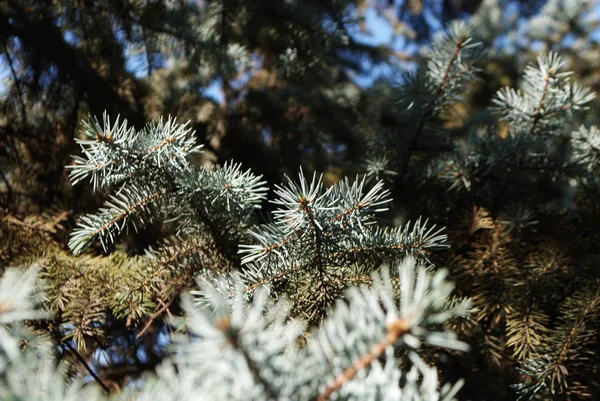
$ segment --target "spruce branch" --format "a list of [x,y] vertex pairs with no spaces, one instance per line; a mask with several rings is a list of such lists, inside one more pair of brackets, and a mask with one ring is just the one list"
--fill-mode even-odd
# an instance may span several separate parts
[[125,229],[130,221],[144,224],[144,219],[150,220],[165,214],[173,220],[179,220],[182,228],[193,223],[201,224],[211,232],[218,248],[225,253],[227,248],[233,240],[265,196],[266,189],[260,176],[256,176],[236,163],[229,163],[213,168],[196,168],[189,163],[188,157],[201,151],[202,146],[197,146],[192,131],[186,124],[180,125],[172,118],[160,119],[155,123],[149,123],[139,132],[128,126],[126,121],[120,122],[118,117],[113,124],[105,112],[102,125],[98,120],[85,123],[84,136],[89,139],[79,140],[84,156],[75,156],[75,165],[71,167],[71,179],[74,184],[89,177],[95,187],[120,185],[117,191],[98,213],[83,217],[78,229],[73,232],[69,246],[76,253],[81,253],[98,238],[104,249]]
[[[81,253],[94,241],[98,238],[106,251],[109,242],[114,242],[115,237],[126,228],[128,221],[135,215],[143,225],[144,219],[144,215],[151,219],[153,214],[151,208],[152,204],[168,195],[168,191],[164,189],[153,190],[155,188],[131,187],[124,187],[117,196],[111,196],[111,199],[105,203],[105,207],[100,209],[99,214],[84,216],[79,224],[79,228],[73,231],[69,245],[75,254]],[[137,227],[134,226],[137,232]]]
[[147,124],[140,132],[136,132],[135,128],[128,126],[127,120],[119,121],[119,117],[111,124],[110,118],[105,111],[102,123],[98,120],[84,121],[83,139],[76,140],[81,147],[83,156],[74,156],[75,165],[66,167],[71,169],[70,177],[73,185],[89,177],[94,189],[116,184],[139,173],[148,173],[148,169],[155,171],[163,167],[168,166],[176,171],[184,169],[188,166],[187,158],[189,154],[199,153],[203,146],[196,146],[191,129],[187,127],[187,123],[183,125],[177,124],[175,119],[169,117],[166,121],[162,118],[156,123]]
[[378,227],[370,230],[366,229],[355,237],[346,238],[341,249],[331,254],[331,258],[350,258],[347,260],[356,260],[368,255],[378,255],[383,258],[408,255],[422,258],[427,261],[427,252],[448,248],[447,235],[443,234],[444,228],[437,229],[436,225],[429,225],[427,218],[424,222],[420,217],[413,223],[409,221],[401,226],[390,228],[384,228]]
[[543,344],[544,339],[548,332],[548,328],[549,318],[534,305],[528,305],[524,311],[514,311],[507,316],[506,327],[507,325],[507,338],[506,345],[513,348],[513,355],[518,361],[527,359],[539,349]]
[[[315,174],[309,182],[301,170],[298,184],[288,179],[287,185],[278,187],[276,194],[280,197],[272,202],[281,207],[274,211],[275,222],[251,228],[250,235],[259,243],[240,246],[239,253],[243,255],[242,262],[245,268],[240,273],[248,291],[253,291],[262,283],[278,283],[288,289],[295,310],[301,311],[309,321],[318,320],[322,313],[352,282],[351,278],[357,275],[368,274],[381,263],[397,261],[408,255],[427,261],[429,252],[447,247],[447,238],[440,229],[419,218],[415,223],[389,229],[380,228],[375,225],[374,216],[385,209],[385,205],[389,202],[389,193],[379,181],[368,189],[366,177],[358,177],[352,182],[345,179],[325,190]],[[360,268],[351,267],[358,263],[362,264]]]
[[571,141],[573,148],[573,163],[582,164],[588,172],[594,172],[597,167],[600,166],[600,129],[594,126],[587,129],[583,126],[580,126],[578,130],[573,132],[571,136]]
[[[314,174],[310,183],[305,178],[302,169],[300,169],[299,178],[299,185],[286,176],[287,185],[283,186],[276,185],[275,194],[279,197],[271,203],[282,206],[274,212],[275,219],[284,229],[286,233],[295,233],[301,229],[314,224],[317,229],[322,230],[323,228],[319,222],[321,214],[332,209],[326,202],[330,200],[336,203],[337,199],[327,199],[327,192],[323,192],[321,177]],[[318,220],[313,219],[317,216]]]
[[507,88],[501,89],[493,100],[495,104],[492,110],[496,112],[509,124],[511,132],[515,134],[524,133],[531,135],[540,133],[553,134],[560,130],[561,126],[572,119],[572,111],[584,109],[586,104],[590,102],[596,95],[587,88],[581,87],[578,83],[570,81],[571,72],[559,72],[564,66],[564,61],[555,53],[551,52],[546,55],[538,57],[537,65],[530,65],[526,68],[523,78],[522,88],[518,90]]
[[[418,118],[414,130],[410,134],[396,178],[397,182],[402,182],[406,173],[411,157],[417,146],[430,119],[438,113],[452,101],[456,101],[463,89],[462,83],[474,78],[476,70],[474,64],[481,58],[480,43],[473,42],[471,31],[467,25],[461,22],[453,22],[446,33],[434,43],[432,51],[427,64],[426,81],[424,82],[416,77],[409,79],[405,88],[401,88],[399,95],[402,104],[408,103],[407,110],[409,118]],[[425,100],[415,103],[414,92],[423,92]]]
[[[464,316],[470,308],[469,302],[448,303],[448,299],[453,287],[444,281],[446,272],[429,273],[424,267],[416,267],[411,259],[393,269],[399,273],[395,280],[385,268],[371,278],[369,287],[352,288],[327,317],[319,328],[314,328],[311,335],[306,338],[306,345],[299,348],[296,339],[303,327],[288,319],[289,305],[280,299],[275,305],[269,302],[268,292],[262,287],[250,305],[239,275],[225,278],[236,289],[234,297],[224,296],[218,282],[213,285],[202,284],[202,290],[196,293],[204,294],[200,309],[189,309],[188,329],[197,336],[199,343],[181,343],[180,355],[190,354],[180,369],[187,369],[193,363],[211,364],[206,358],[218,358],[229,366],[223,372],[235,369],[236,387],[244,386],[245,394],[233,393],[229,380],[233,378],[230,372],[218,378],[209,370],[200,382],[200,393],[207,386],[224,390],[235,399],[256,393],[258,399],[325,400],[333,397],[370,399],[377,394],[386,394],[392,400],[416,399],[452,399],[461,385],[437,387],[437,376],[434,369],[427,366],[416,353],[422,343],[465,350],[466,346],[455,339],[454,335],[440,328],[440,324],[453,317]],[[398,355],[400,350],[408,351],[412,366],[400,388],[400,375]],[[229,358],[214,351],[218,344],[233,352]],[[400,300],[396,299],[392,283],[400,281]],[[270,342],[263,342],[267,335],[273,335],[274,330],[280,337],[271,337]],[[247,361],[240,366],[235,360]],[[250,348],[250,344],[255,344],[260,348]]]
[[585,396],[589,391],[586,385],[580,382],[575,374],[574,378],[570,372],[577,372],[576,367],[586,364],[588,358],[583,351],[584,347],[596,334],[595,327],[600,311],[600,294],[596,288],[590,287],[576,292],[561,305],[559,320],[562,324],[558,328],[554,329],[549,342],[545,347],[524,362],[521,371],[526,377],[525,382],[514,385],[521,399],[531,399],[537,396],[552,397],[557,394],[566,392],[576,395]]
[[8,269],[4,271],[0,283],[0,325],[7,325],[28,320],[40,319],[47,316],[48,314],[39,309],[39,294],[35,294],[36,281],[38,276],[38,267],[34,266],[24,271],[20,271],[17,269]]
[[316,400],[319,401],[326,401],[345,384],[353,379],[359,371],[366,369],[384,353],[387,347],[391,346],[396,343],[401,336],[409,332],[409,327],[405,321],[401,319],[397,319],[387,326],[387,333],[384,339],[380,342],[372,346],[370,350],[359,359],[353,362],[351,366],[345,369],[343,373],[336,377],[334,381],[323,390]]

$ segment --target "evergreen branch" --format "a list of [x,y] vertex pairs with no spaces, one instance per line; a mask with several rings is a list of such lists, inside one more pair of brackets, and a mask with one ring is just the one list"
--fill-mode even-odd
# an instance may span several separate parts
[[563,122],[573,120],[572,111],[585,108],[585,104],[593,100],[595,96],[586,88],[582,87],[576,82],[570,83],[569,78],[572,72],[558,72],[565,64],[556,53],[551,52],[546,55],[538,57],[537,66],[529,65],[525,71],[523,81],[522,90],[517,91],[511,88],[504,88],[499,91],[493,100],[496,106],[491,108],[503,117],[500,118],[509,123],[511,131],[515,133],[526,133],[530,136],[539,132],[543,132],[552,135],[559,135],[563,126]]
[[[333,397],[365,399],[366,394],[385,394],[393,391],[396,400],[417,393],[424,399],[436,399],[440,395],[450,400],[460,386],[445,386],[438,391],[436,370],[428,367],[416,353],[422,341],[431,345],[466,350],[465,346],[450,333],[441,329],[441,324],[449,318],[463,316],[470,307],[469,302],[447,304],[453,287],[444,281],[445,272],[431,274],[421,267],[416,269],[412,261],[408,260],[398,267],[401,297],[398,303],[388,270],[384,268],[372,277],[372,287],[352,288],[318,329],[306,338],[306,345],[299,349],[297,342],[303,328],[289,318],[289,305],[281,300],[275,304],[268,302],[268,290],[264,288],[253,296],[251,305],[239,276],[228,276],[229,286],[237,289],[233,297],[223,293],[221,283],[202,287],[205,309],[193,308],[184,300],[184,308],[188,314],[188,331],[199,341],[180,343],[183,354],[190,355],[177,367],[182,375],[192,371],[201,378],[199,392],[221,388],[220,399],[240,399],[250,394],[258,394],[275,399],[307,400],[325,400]],[[396,356],[400,350],[407,350],[414,367],[405,377],[407,381],[399,387],[399,361]],[[232,381],[245,390],[232,395]],[[224,364],[219,372],[215,372],[214,365],[216,358]],[[386,367],[380,366],[380,356],[386,355]]]
[[[208,180],[207,186],[212,187],[214,192],[212,196],[211,205],[224,207],[229,212],[235,211],[235,207],[247,212],[260,207],[259,205],[266,196],[267,189],[261,175],[255,175],[249,170],[242,171],[241,163],[226,162],[222,167],[218,166],[211,172],[211,176]],[[217,203],[223,199],[225,199],[225,205]],[[246,206],[249,210],[243,210]]]
[[372,213],[378,213],[388,209],[382,206],[391,202],[389,190],[385,189],[383,181],[378,181],[367,191],[365,191],[367,176],[365,175],[361,179],[357,176],[352,185],[346,177],[331,188],[331,198],[336,201],[337,205],[341,210],[328,219],[330,223],[343,220],[343,224],[346,226],[353,223],[353,220],[357,220],[358,224],[362,221],[368,224]]
[[71,169],[70,178],[73,185],[89,176],[94,188],[105,186],[111,180],[133,172],[131,166],[137,165],[141,159],[128,148],[136,139],[137,135],[133,127],[128,127],[127,119],[119,123],[119,115],[111,126],[110,117],[104,112],[102,125],[96,117],[90,121],[84,121],[84,129],[82,133],[88,139],[75,139],[80,146],[84,157],[74,156],[75,165],[66,167]]
[[[322,193],[322,188],[321,176],[317,177],[315,172],[310,183],[307,182],[301,169],[299,175],[300,186],[287,177],[287,186],[276,186],[275,194],[280,197],[272,202],[283,207],[274,211],[275,218],[283,226],[286,233],[293,233],[297,232],[306,225],[308,216],[305,211],[308,206],[313,210],[324,211],[331,210],[331,207],[327,204],[329,191]],[[312,223],[322,231],[323,227],[317,221],[313,219]]]
[[345,217],[356,211],[359,211],[363,209],[365,205],[360,201],[355,204],[337,214],[330,219],[331,221],[335,221],[340,220]]
[[[257,290],[265,287],[269,284],[285,278],[290,275],[297,273],[306,267],[304,264],[294,264],[287,268],[282,268],[278,265],[276,269],[272,269],[266,272],[267,267],[262,266],[258,267],[254,265],[250,264],[242,271],[233,275],[220,275],[209,279],[205,277],[203,281],[207,282],[212,289],[216,289],[219,295],[227,299],[231,299],[236,295],[242,294],[249,298]],[[190,292],[195,298],[195,304],[205,306],[209,300],[209,294],[201,290],[195,290]]]
[[[577,311],[575,316],[569,328],[560,348],[560,351],[555,361],[552,365],[553,369],[558,369],[567,359],[568,353],[576,342],[578,341],[585,327],[584,323],[586,319],[600,311],[600,292],[597,292],[587,299],[583,299],[584,303],[583,307]],[[568,311],[567,313],[572,313],[572,311]]]
[[165,148],[166,146],[175,142],[175,138],[167,138],[163,140],[162,141],[162,142],[151,147],[145,152],[147,155],[161,150]]
[[534,305],[528,305],[523,313],[515,311],[507,315],[506,327],[507,325],[507,338],[506,345],[513,348],[513,356],[518,360],[526,359],[536,352],[536,349],[541,346],[545,335],[549,331],[546,327],[548,320],[547,316],[535,309]]
[[337,258],[344,257],[351,254],[353,255],[360,254],[366,255],[366,254],[389,253],[394,253],[397,251],[404,253],[408,253],[408,250],[412,248],[421,248],[423,245],[423,243],[416,243],[414,244],[406,245],[402,244],[392,245],[378,245],[358,247],[354,248],[346,249],[342,251],[338,251],[331,254],[331,258]]
[[426,251],[431,250],[447,248],[449,246],[447,242],[447,235],[442,234],[443,229],[436,229],[435,225],[428,227],[428,221],[422,222],[419,217],[412,225],[410,221],[404,225],[390,229],[384,228],[377,228],[373,230],[365,230],[357,236],[343,243],[342,250],[334,252],[330,255],[333,258],[338,258],[346,256],[350,254],[358,255],[371,253],[375,255],[381,253],[391,255],[396,255],[399,253],[402,255],[425,256]]
[[[569,379],[570,374],[568,366],[578,366],[585,362],[587,358],[579,355],[582,348],[595,334],[594,320],[600,311],[600,292],[596,289],[591,287],[579,291],[565,301],[561,306],[561,313],[559,317],[560,327],[553,330],[554,336],[550,336],[550,343],[523,364],[521,372],[528,377],[528,381],[514,385],[520,395],[518,399],[529,399],[542,391],[546,391],[551,395],[562,392],[571,387]],[[571,384],[577,384],[575,376]]]
[[[351,288],[343,302],[339,301],[333,313],[327,317],[321,328],[312,334],[313,341],[307,343],[307,352],[315,358],[310,360],[313,364],[324,367],[314,375],[327,376],[319,379],[319,391],[312,397],[316,400],[327,400],[337,393],[339,398],[345,398],[364,386],[378,385],[369,379],[396,366],[395,355],[399,348],[407,351],[418,370],[426,374],[425,365],[414,351],[421,346],[421,340],[436,346],[462,348],[448,333],[430,332],[436,324],[461,311],[461,316],[465,313],[461,308],[470,306],[468,302],[454,309],[448,309],[447,299],[443,294],[450,294],[451,288],[440,285],[444,272],[439,272],[433,277],[422,267],[415,269],[412,259],[408,258],[399,266],[400,298],[398,306],[388,269],[383,268],[379,273],[373,275],[373,288]],[[386,353],[386,364],[385,368],[379,366],[379,357]],[[388,387],[378,388],[377,393],[381,394],[392,390]],[[369,333],[361,331],[361,335],[356,336],[361,327],[369,327]],[[352,380],[352,389],[344,390]],[[329,380],[329,376],[336,371],[335,375]],[[341,338],[353,339],[347,342]],[[416,376],[408,381],[416,380]],[[398,393],[398,400],[402,398]],[[372,390],[367,394],[373,394]]]
[[[39,292],[38,269],[35,265],[26,270],[16,269],[7,269],[0,280],[0,398],[36,400],[75,400],[80,399],[99,400],[92,385],[82,392],[81,382],[66,380],[65,363],[58,363],[53,356],[56,350],[56,344],[51,344],[47,337],[36,335],[23,325],[23,321],[48,318],[48,313],[42,311],[43,294]],[[85,360],[81,360],[93,378],[108,392],[108,389],[89,367]],[[81,356],[73,349],[73,354]],[[63,346],[70,346],[70,344],[59,344]]]
[[195,145],[196,140],[193,134],[192,129],[188,127],[189,121],[181,125],[176,123],[176,119],[169,116],[165,121],[162,117],[156,122],[147,124],[145,128],[139,135],[140,147],[143,151],[135,156],[145,159],[152,159],[152,166],[160,167],[166,165],[174,167],[178,170],[185,169],[189,164],[186,158],[192,154],[200,153],[203,145]]
[[150,259],[152,264],[157,267],[151,274],[151,279],[145,282],[149,285],[156,278],[166,270],[173,273],[177,272],[182,273],[190,270],[197,271],[204,269],[212,269],[216,267],[208,264],[211,252],[210,247],[211,245],[208,239],[201,236],[192,236],[184,239],[178,237],[174,237],[166,241],[155,251],[151,248],[146,251],[146,256]]
[[[451,70],[455,62],[467,39],[467,35],[462,35],[461,37],[454,41],[455,48],[447,64],[447,66],[441,79],[437,89],[435,90],[434,97],[439,98],[440,96],[448,86],[448,78]],[[431,106],[430,109],[434,109]]]
[[169,194],[167,190],[163,189],[156,191],[149,192],[141,188],[128,187],[123,189],[118,196],[112,196],[110,201],[105,203],[106,207],[101,209],[98,215],[84,216],[79,224],[79,228],[73,231],[69,242],[69,246],[74,253],[78,254],[82,252],[99,236],[103,248],[106,249],[106,238],[114,242],[114,233],[118,234],[124,229],[128,218],[134,214],[149,213],[148,205]]
[[[320,179],[317,184],[313,175],[313,181],[309,186],[305,181],[301,171],[300,175],[301,183],[299,187],[294,183],[290,183],[288,188],[281,188],[280,199],[274,202],[286,207],[275,212],[283,216],[280,224],[268,224],[253,228],[248,232],[260,242],[256,245],[241,245],[239,253],[247,255],[241,260],[243,264],[255,261],[259,261],[272,253],[276,253],[280,257],[286,257],[289,253],[291,248],[297,248],[297,243],[305,238],[305,234],[312,233],[313,246],[318,239],[320,251],[326,241],[335,241],[336,237],[344,235],[341,231],[347,231],[351,229],[361,229],[364,225],[372,223],[372,214],[386,210],[382,205],[390,201],[389,197],[389,191],[383,189],[383,182],[377,182],[370,190],[366,191],[366,176],[356,179],[351,185],[348,179],[341,180],[321,195],[320,190]],[[295,231],[289,229],[288,224],[294,220]],[[286,221],[286,225],[281,224]]]
[[597,127],[593,126],[587,129],[582,125],[578,130],[572,133],[571,137],[571,141],[573,148],[573,161],[577,164],[583,164],[588,172],[593,172],[600,164],[600,131]]
[[57,228],[64,219],[70,214],[67,210],[55,216],[52,222],[45,222],[43,221],[31,223],[19,219],[11,215],[4,216],[3,219],[5,221],[9,224],[23,228],[28,231],[33,232],[42,232],[48,234],[56,234]]
[[372,277],[370,276],[360,276],[358,277],[344,277],[338,278],[334,280],[334,284],[344,283],[345,284],[351,283],[351,285],[364,284],[372,284]]
[[531,118],[535,118],[538,114],[539,115],[538,122],[551,116],[552,116],[561,112],[568,111],[574,109],[577,104],[573,102],[569,102],[565,104],[564,105],[548,109],[549,110],[543,111],[545,110],[540,110],[530,115]]
[[255,175],[249,170],[243,170],[240,163],[227,162],[222,166],[216,166],[212,168],[202,168],[198,170],[190,170],[182,174],[178,183],[179,188],[178,195],[185,199],[198,214],[203,217],[203,223],[208,224],[211,220],[207,214],[215,215],[220,218],[226,218],[236,225],[245,222],[253,211],[260,207],[260,202],[265,198],[267,190],[261,175]]
[[127,119],[120,122],[118,116],[112,125],[109,116],[105,113],[101,124],[96,118],[89,122],[85,121],[83,133],[87,139],[77,139],[84,156],[74,156],[75,164],[67,167],[71,169],[70,177],[73,185],[89,176],[95,188],[115,184],[142,171],[146,174],[156,173],[160,171],[167,173],[169,169],[180,171],[189,165],[186,159],[188,155],[200,152],[202,146],[196,146],[194,137],[191,129],[187,127],[188,123],[181,125],[177,124],[175,119],[170,117],[165,121],[162,117],[155,123],[148,124],[139,133],[132,127],[128,127]]
[[[38,270],[37,266],[33,266],[28,269],[23,271],[13,268],[5,270],[0,280],[0,330],[4,326],[28,320],[40,319],[47,317],[47,313],[39,309],[36,297],[35,288],[38,275]],[[3,342],[7,338],[3,337],[0,340],[0,351],[2,350]]]
[[326,401],[345,384],[353,379],[359,371],[369,367],[372,363],[380,357],[388,347],[393,345],[398,341],[400,337],[406,334],[410,331],[409,318],[397,319],[390,323],[387,328],[387,332],[385,338],[375,345],[360,358],[352,363],[352,365],[348,367],[327,386],[316,399],[316,401]]
[[[139,132],[127,126],[127,121],[119,122],[119,117],[113,124],[105,112],[102,125],[97,119],[87,124],[83,134],[89,139],[79,141],[85,157],[76,156],[71,176],[73,183],[89,176],[95,187],[111,185],[128,180],[97,215],[83,216],[80,228],[74,231],[69,245],[75,253],[80,253],[99,236],[102,245],[106,250],[106,241],[114,241],[113,236],[120,233],[130,215],[144,213],[150,218],[164,210],[151,210],[147,207],[160,198],[179,199],[175,208],[176,218],[181,216],[182,210],[194,212],[195,216],[186,215],[183,219],[184,224],[200,223],[210,232],[219,250],[227,255],[236,237],[236,229],[246,222],[265,196],[266,189],[261,177],[241,168],[241,164],[229,163],[212,169],[191,167],[187,159],[189,155],[200,152],[201,146],[195,146],[195,139],[188,124],[179,125],[174,118],[160,119],[155,123],[149,123]],[[153,193],[148,192],[153,188],[165,188]]]
[[240,332],[231,326],[231,319],[227,316],[222,316],[215,324],[216,328],[223,332],[229,344],[241,353],[244,361],[249,369],[254,380],[259,383],[266,392],[267,396],[270,401],[276,401],[278,398],[272,388],[270,383],[263,379],[260,373],[260,368],[255,360],[254,361],[248,353],[243,344],[240,337]]
[[133,204],[128,206],[122,211],[117,215],[115,216],[109,221],[92,232],[88,234],[88,238],[94,237],[104,230],[108,229],[111,225],[115,224],[124,219],[129,215],[139,208],[143,207],[147,204],[162,196],[166,194],[166,191],[162,190],[164,191],[159,191],[144,197]]
[[114,315],[119,318],[126,317],[126,326],[130,327],[133,321],[150,314],[150,308],[154,309],[154,299],[158,299],[160,304],[162,298],[168,299],[173,288],[178,288],[175,276],[179,278],[188,277],[205,269],[215,268],[208,263],[209,259],[206,241],[190,238],[186,240],[173,239],[164,242],[156,252],[151,249],[146,251],[146,256],[149,260],[143,259],[141,270],[132,265],[117,283],[116,293],[112,300]]
[[258,240],[260,244],[254,245],[241,244],[239,248],[239,253],[247,255],[242,258],[242,264],[246,264],[254,261],[258,262],[273,252],[282,257],[287,254],[286,246],[293,242],[292,238],[286,237],[286,235],[279,225],[273,224],[263,224],[263,225],[255,227],[249,230],[249,234],[254,238]]
[[283,240],[269,245],[263,248],[262,249],[262,253],[264,253],[265,254],[277,249],[290,243],[290,240],[286,239]]
[[[435,44],[433,50],[434,54],[430,59],[428,65],[429,86],[428,90],[431,94],[431,98],[426,103],[418,116],[418,122],[415,130],[411,134],[400,166],[398,170],[397,182],[402,182],[407,171],[411,156],[417,148],[420,139],[428,121],[444,103],[445,99],[449,98],[451,90],[450,85],[456,86],[455,80],[462,74],[473,70],[472,64],[479,56],[469,54],[466,58],[469,59],[467,64],[453,72],[452,71],[462,56],[463,50],[478,47],[480,43],[469,44],[472,40],[470,32],[465,25],[458,23],[450,27],[450,33]],[[446,61],[444,58],[447,50],[445,46],[451,42],[454,48]],[[444,64],[443,69],[439,68],[441,60],[444,60]],[[412,101],[408,109],[412,108],[413,104]],[[430,88],[433,84],[434,88]]]

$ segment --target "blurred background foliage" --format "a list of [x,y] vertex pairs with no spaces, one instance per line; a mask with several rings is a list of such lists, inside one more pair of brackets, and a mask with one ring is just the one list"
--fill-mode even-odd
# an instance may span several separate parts
[[[49,307],[58,316],[40,329],[67,344],[57,352],[70,361],[73,375],[86,375],[85,363],[92,365],[105,382],[118,387],[157,364],[163,356],[167,327],[158,323],[140,339],[128,322],[106,313],[105,305],[94,303],[94,292],[105,290],[94,282],[121,284],[131,266],[141,263],[137,256],[161,237],[161,226],[149,226],[134,238],[124,239],[107,258],[100,248],[81,258],[72,257],[66,243],[78,215],[97,209],[104,194],[94,194],[88,186],[70,186],[65,168],[79,151],[75,141],[87,116],[120,115],[136,127],[168,114],[191,123],[206,151],[193,162],[207,166],[233,159],[263,176],[271,188],[299,168],[323,173],[328,185],[347,175],[368,172],[385,178],[395,198],[386,220],[393,226],[422,215],[447,228],[452,248],[433,257],[436,265],[449,267],[461,295],[472,296],[479,309],[471,325],[461,327],[462,333],[476,348],[467,358],[448,355],[442,370],[449,377],[466,377],[465,399],[509,400],[515,395],[510,385],[523,380],[523,370],[515,369],[531,355],[531,348],[547,347],[547,356],[564,345],[586,347],[585,358],[571,357],[570,372],[588,371],[583,377],[575,377],[565,400],[598,396],[598,344],[591,336],[588,315],[570,316],[563,301],[574,311],[597,308],[597,293],[575,294],[584,283],[598,283],[599,214],[597,165],[585,172],[565,172],[560,141],[536,144],[546,156],[526,177],[510,173],[510,163],[485,174],[470,165],[469,152],[510,159],[501,153],[512,128],[489,110],[500,87],[518,87],[524,68],[541,54],[557,51],[576,80],[597,93],[600,88],[600,5],[595,0],[368,0],[274,1],[96,0],[0,0],[0,269],[44,259],[46,268],[41,274],[69,294],[57,294]],[[427,129],[411,134],[405,114],[409,74],[426,67],[433,39],[455,18],[472,22],[476,39],[485,45],[486,53],[477,64],[476,78],[459,87],[462,96],[438,113],[427,116]],[[564,131],[598,124],[600,105],[595,97]],[[563,337],[584,321],[583,342]],[[99,276],[99,264],[115,273],[109,278]],[[91,277],[90,281],[72,281],[77,276]],[[59,303],[60,299],[71,300],[73,308]],[[168,313],[178,314],[176,301]],[[186,275],[180,285],[193,283]],[[600,153],[598,142],[589,151]]]

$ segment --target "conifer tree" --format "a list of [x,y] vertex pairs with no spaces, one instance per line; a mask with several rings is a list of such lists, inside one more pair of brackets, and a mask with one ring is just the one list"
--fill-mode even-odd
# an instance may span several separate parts
[[[598,41],[590,33],[600,25],[593,1],[552,0],[526,3],[518,0],[369,2],[340,1],[302,2],[156,1],[45,2],[0,0],[0,58],[8,73],[6,91],[0,90],[0,273],[0,399],[396,399],[591,400],[600,398],[598,322],[600,307],[598,264],[600,171],[597,89]],[[359,30],[376,13],[392,22],[395,38],[388,47],[363,44]],[[393,73],[394,83],[382,75],[367,87],[356,84],[382,64]],[[466,11],[472,19],[449,23],[443,33],[433,35],[432,15],[444,23]]]
[[[468,357],[457,361],[459,367],[476,370],[486,363],[489,374],[501,373],[503,381],[495,392],[509,399],[593,399],[599,393],[598,383],[588,369],[596,372],[598,341],[592,340],[598,320],[597,274],[593,270],[596,262],[591,238],[596,238],[597,210],[588,203],[596,190],[595,149],[597,127],[579,126],[580,119],[596,96],[592,91],[571,78],[572,73],[564,70],[565,63],[556,53],[548,52],[526,68],[518,89],[503,88],[498,91],[487,114],[473,117],[455,127],[447,122],[452,115],[442,109],[413,137],[410,129],[402,136],[379,138],[388,154],[383,156],[376,150],[366,161],[366,170],[374,174],[385,175],[402,190],[414,189],[415,197],[428,199],[411,209],[447,222],[451,249],[438,264],[447,265],[457,283],[457,294],[472,297],[476,311],[471,322],[459,328],[477,346]],[[444,56],[433,50],[424,66],[422,102],[415,102],[413,81],[407,79],[396,91],[398,97],[417,109],[406,108],[402,115],[405,120],[420,121],[414,115],[431,112],[431,97],[437,93],[442,102],[445,92],[436,92],[434,75]],[[412,147],[405,146],[398,138],[416,138]],[[488,390],[470,388],[472,394],[488,394]],[[576,15],[578,7],[563,5]],[[456,70],[469,63],[456,61]],[[436,198],[427,197],[431,193],[445,194]],[[447,71],[452,71],[453,65],[448,63]],[[549,4],[544,13],[556,5]]]

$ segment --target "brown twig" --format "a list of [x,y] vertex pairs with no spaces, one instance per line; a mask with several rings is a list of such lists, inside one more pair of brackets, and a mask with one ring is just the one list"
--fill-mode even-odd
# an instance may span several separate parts
[[63,345],[67,348],[68,348],[70,352],[74,354],[79,361],[83,364],[86,369],[94,379],[106,392],[110,391],[108,387],[101,379],[93,370],[89,365],[87,362],[72,345],[67,342],[66,341]]
[[141,338],[150,327],[155,320],[164,312],[168,309],[175,299],[177,297],[172,297],[167,303],[163,303],[161,300],[162,305],[163,306],[159,309],[152,315],[150,317],[145,325],[136,336],[137,339]]
[[337,214],[330,219],[332,221],[336,221],[350,214],[356,210],[360,210],[366,206],[363,203],[359,201],[357,204],[350,207]]
[[545,82],[542,91],[538,104],[534,113],[529,132],[530,135],[533,134],[536,127],[538,123],[544,116],[542,112],[543,103],[547,94],[547,90],[552,73],[552,69],[548,69],[548,71],[544,79]]
[[21,118],[23,123],[25,123],[27,116],[26,111],[26,107],[23,94],[20,87],[21,81],[18,76],[14,68],[12,59],[9,52],[7,46],[4,49],[5,56],[7,60],[14,82],[17,93],[20,101],[21,111]]

